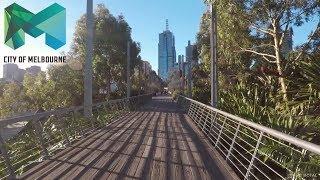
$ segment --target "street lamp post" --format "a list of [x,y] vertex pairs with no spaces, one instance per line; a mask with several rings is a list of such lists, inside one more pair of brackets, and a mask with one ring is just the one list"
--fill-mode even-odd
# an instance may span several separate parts
[[93,50],[93,28],[94,23],[93,12],[93,0],[87,0],[87,23],[86,21],[87,27],[87,39],[86,56],[84,74],[84,114],[86,118],[91,120],[92,114],[92,70]]
[[218,81],[217,62],[217,17],[216,10],[213,3],[212,3],[210,9],[211,7],[211,37],[210,35],[211,53],[211,105],[216,108],[218,103]]

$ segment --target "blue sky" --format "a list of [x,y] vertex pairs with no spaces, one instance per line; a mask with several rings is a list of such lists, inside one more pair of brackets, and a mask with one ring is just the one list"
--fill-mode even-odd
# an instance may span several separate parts
[[[165,20],[169,19],[170,30],[175,34],[177,54],[184,54],[188,39],[195,43],[195,38],[199,28],[200,19],[206,8],[202,0],[94,0],[94,4],[104,3],[114,16],[123,14],[132,29],[132,35],[134,40],[140,42],[142,50],[141,55],[143,59],[148,61],[152,64],[153,69],[157,71],[158,65],[158,54],[157,50],[158,38],[159,33],[165,29]],[[0,43],[0,77],[2,77],[3,55],[59,55],[60,51],[68,51],[70,46],[75,25],[80,16],[86,12],[86,0],[2,0],[0,3],[0,17],[3,17],[3,9],[14,2],[15,2],[35,13],[45,8],[55,2],[60,4],[67,9],[67,44],[56,52],[44,44],[44,35],[35,39],[26,35],[26,45],[14,51]],[[306,24],[302,27],[294,29],[294,44],[296,45],[306,41],[307,36],[316,25],[316,18],[313,21]],[[0,18],[0,38],[3,42],[3,38],[3,18]],[[33,64],[17,64],[23,69]],[[47,64],[40,64],[43,70],[47,67]]]

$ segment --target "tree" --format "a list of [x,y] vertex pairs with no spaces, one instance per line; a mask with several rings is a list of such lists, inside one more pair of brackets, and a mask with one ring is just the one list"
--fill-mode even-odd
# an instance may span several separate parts
[[[124,94],[126,87],[126,65],[127,43],[130,42],[131,46],[131,74],[133,74],[134,69],[138,64],[141,59],[139,55],[140,51],[140,45],[132,40],[131,35],[131,29],[123,16],[114,17],[104,5],[99,4],[94,14],[95,18],[95,28],[94,51],[94,59],[93,61],[95,96],[99,96],[100,100],[107,98],[109,100],[111,91],[110,87],[112,82],[116,82],[119,89],[119,94]],[[77,57],[82,64],[85,58],[86,32],[86,17],[83,15],[77,23],[76,30],[74,36],[72,49],[70,53],[72,57]],[[100,97],[99,91],[101,89],[106,91],[105,97]]]
[[[287,89],[287,84],[285,80],[286,73],[285,68],[287,64],[293,62],[286,61],[284,56],[285,54],[283,50],[285,43],[285,37],[292,26],[300,26],[316,13],[319,9],[319,2],[316,0],[274,0],[270,1],[260,0],[246,0],[242,1],[229,1],[229,6],[240,6],[245,9],[239,13],[235,12],[235,17],[245,20],[252,34],[254,34],[255,38],[260,39],[259,45],[249,46],[242,45],[241,50],[261,57],[265,62],[271,66],[275,66],[278,75],[278,79],[283,97],[283,101],[288,102]],[[295,60],[299,59],[301,53],[299,53]]]
[[5,88],[6,83],[0,79],[0,97],[2,97],[4,90],[4,86]]
[[[240,4],[233,6],[228,6],[234,0],[221,0],[219,1],[215,1],[215,7],[217,12],[218,26],[218,62],[219,84],[219,90],[224,91],[233,87],[235,83],[241,81],[248,72],[248,70],[251,64],[251,57],[246,53],[239,51],[241,45],[250,46],[255,43],[255,39],[251,37],[249,30],[246,22],[234,15],[243,13],[244,7]],[[194,80],[193,93],[195,99],[199,98],[198,100],[210,99],[210,88],[202,88],[205,86],[210,86],[210,67],[211,63],[210,56],[211,58],[210,47],[210,30],[211,12],[207,11],[202,16],[200,24],[200,30],[197,35],[197,45],[201,62],[200,66],[193,69]],[[209,1],[205,1],[206,3],[210,3]]]
[[55,85],[53,81],[49,81],[46,79],[46,75],[43,71],[36,76],[34,76],[27,74],[26,73],[23,83],[23,88],[25,97],[29,107],[33,107],[29,109],[31,109],[36,111],[37,110],[42,108],[46,110],[50,110],[55,107],[59,107],[63,106],[55,101],[58,97],[61,100],[65,100],[66,96],[63,96],[57,97],[58,92],[55,91]]
[[2,118],[14,115],[15,114],[23,112],[27,110],[28,110],[28,106],[25,100],[25,98],[22,87],[15,83],[8,83],[3,86],[3,92],[1,97],[0,95],[0,117]]
[[61,107],[78,106],[83,104],[83,97],[84,93],[83,80],[84,79],[83,74],[80,67],[80,71],[77,66],[76,68],[71,62],[66,65],[60,65],[54,66],[54,65],[49,67],[47,73],[48,73],[49,81],[53,82],[54,86],[53,92],[54,90],[56,93],[56,98],[63,97],[60,101],[57,99],[57,107]]
[[170,91],[175,95],[183,92],[182,87],[181,75],[180,70],[178,70],[174,69],[176,70],[171,70],[171,71],[168,78],[168,87],[169,91]]

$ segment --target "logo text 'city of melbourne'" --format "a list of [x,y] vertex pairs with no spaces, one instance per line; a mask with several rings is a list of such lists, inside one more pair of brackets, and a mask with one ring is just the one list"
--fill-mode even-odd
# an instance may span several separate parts
[[36,14],[34,14],[31,12],[15,3],[5,8],[5,44],[13,49],[17,49],[25,44],[25,33],[26,33],[35,38],[45,33],[45,43],[49,46],[54,49],[58,49],[66,44],[66,12],[65,8],[56,3],[50,6]]

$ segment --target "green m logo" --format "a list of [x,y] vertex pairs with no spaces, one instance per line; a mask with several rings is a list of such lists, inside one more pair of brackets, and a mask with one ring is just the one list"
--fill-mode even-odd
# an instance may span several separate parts
[[13,49],[17,49],[25,44],[25,33],[26,33],[35,38],[45,33],[45,44],[56,50],[66,44],[66,12],[65,8],[56,3],[43,10],[37,14],[33,14],[33,13],[15,3],[5,8],[5,44]]

